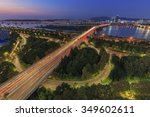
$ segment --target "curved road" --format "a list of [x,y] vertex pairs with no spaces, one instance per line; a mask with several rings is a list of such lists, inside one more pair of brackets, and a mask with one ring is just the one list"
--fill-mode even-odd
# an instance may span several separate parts
[[88,80],[80,81],[76,81],[62,80],[48,79],[43,83],[43,86],[49,89],[54,90],[55,90],[57,86],[61,85],[62,83],[66,83],[72,86],[76,85],[80,86],[84,86],[86,85],[90,86],[94,84],[96,84],[96,85],[100,83],[106,79],[107,79],[112,69],[112,64],[109,62],[102,71],[100,71],[98,75],[94,78]]

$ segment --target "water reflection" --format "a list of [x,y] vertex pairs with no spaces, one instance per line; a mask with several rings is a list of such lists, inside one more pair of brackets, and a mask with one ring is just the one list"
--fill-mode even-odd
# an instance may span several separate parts
[[0,47],[4,44],[5,44],[9,42],[7,39],[9,38],[9,32],[4,30],[0,30]]
[[108,35],[110,35],[112,31],[112,26],[110,26],[108,31]]
[[150,31],[150,30],[147,30],[144,37],[145,39],[149,39],[148,38]]
[[110,26],[105,28],[104,27],[103,31],[98,32],[98,34],[105,34],[115,36],[124,37],[128,37],[132,36],[136,38],[143,39],[145,39],[150,40],[150,30],[145,29],[141,28],[130,27],[128,26],[129,27],[125,26]]

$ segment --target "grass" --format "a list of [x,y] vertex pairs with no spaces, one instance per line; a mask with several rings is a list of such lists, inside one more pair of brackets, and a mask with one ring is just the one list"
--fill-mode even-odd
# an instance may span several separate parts
[[84,48],[88,46],[86,43],[83,43],[79,46],[82,48]]
[[95,47],[95,44],[92,42],[90,42],[90,45]]
[[142,54],[139,56],[143,57],[147,55],[146,54]]
[[140,79],[135,77],[131,78],[132,77],[128,77],[127,80],[129,83],[129,84],[138,83],[140,82]]
[[106,79],[101,82],[102,85],[108,85],[113,81],[109,78]]
[[136,84],[142,81],[150,81],[150,77],[141,77],[143,78],[137,77],[128,77],[126,78],[130,85],[131,84],[135,83]]

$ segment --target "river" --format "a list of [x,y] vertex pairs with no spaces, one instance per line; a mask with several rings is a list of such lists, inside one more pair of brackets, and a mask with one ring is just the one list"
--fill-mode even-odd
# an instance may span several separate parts
[[104,34],[112,36],[125,37],[129,37],[131,36],[139,39],[143,39],[148,40],[150,41],[150,30],[139,28],[124,26],[108,26],[110,27],[103,28],[103,30],[98,32],[97,34]]
[[0,30],[0,47],[5,44],[9,42],[9,40],[7,40],[9,37],[9,32],[2,30]]

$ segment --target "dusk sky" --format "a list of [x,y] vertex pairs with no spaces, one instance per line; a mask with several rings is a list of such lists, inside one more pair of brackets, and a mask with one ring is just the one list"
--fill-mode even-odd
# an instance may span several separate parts
[[8,18],[12,19],[17,18],[41,18],[45,19],[48,18],[85,18],[101,16],[114,16],[118,14],[121,16],[137,18],[150,18],[150,0],[0,0],[0,19],[4,19]]

